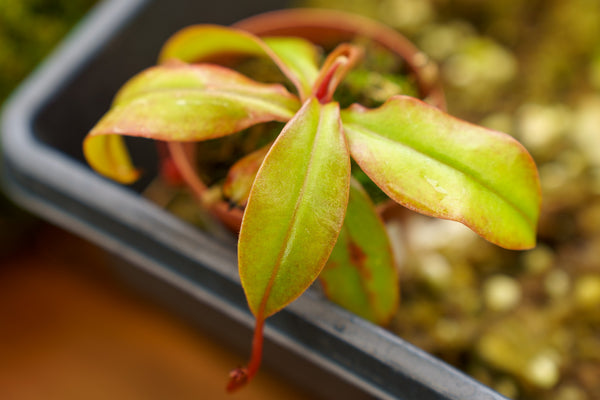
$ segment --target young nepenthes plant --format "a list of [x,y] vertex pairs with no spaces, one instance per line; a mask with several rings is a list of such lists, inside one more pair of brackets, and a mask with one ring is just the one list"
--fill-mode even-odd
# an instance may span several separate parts
[[[176,33],[162,48],[159,64],[136,75],[121,88],[108,112],[89,133],[84,142],[84,155],[95,170],[122,183],[131,183],[140,176],[129,157],[122,135],[145,137],[167,142],[173,161],[201,202],[232,227],[239,225],[238,252],[239,273],[248,304],[256,319],[252,353],[248,366],[232,371],[227,389],[233,391],[248,382],[257,372],[261,363],[263,322],[302,294],[320,276],[329,297],[374,322],[385,323],[395,311],[398,300],[397,277],[388,239],[382,222],[366,192],[351,174],[351,159],[392,200],[418,213],[461,222],[489,241],[510,250],[534,247],[540,203],[540,187],[536,166],[527,151],[510,136],[462,121],[423,101],[407,95],[393,95],[376,107],[354,104],[343,108],[336,97],[342,84],[366,53],[359,39],[339,44],[322,57],[322,49],[303,37],[282,36],[259,37],[242,29],[200,24]],[[242,209],[229,210],[225,202],[215,201],[198,175],[189,143],[224,137],[273,120],[286,123],[274,140],[234,164],[221,190]],[[235,71],[236,61],[253,57],[276,66],[289,82],[288,88],[280,83],[263,83]],[[394,34],[387,28],[361,19],[354,25],[367,27],[363,35],[370,39]],[[302,16],[329,17],[333,26],[356,20],[352,17],[302,10]]]

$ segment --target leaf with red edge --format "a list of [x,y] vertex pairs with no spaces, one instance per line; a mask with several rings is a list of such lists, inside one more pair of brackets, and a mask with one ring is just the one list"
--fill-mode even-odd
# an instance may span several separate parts
[[396,311],[399,300],[399,289],[398,278],[391,248],[385,227],[368,195],[354,178],[351,182],[349,200],[343,227],[329,259],[319,278],[327,297],[334,302],[364,318],[381,325],[387,324]]
[[275,84],[265,84],[254,81],[232,70],[212,64],[194,64],[173,63],[147,69],[127,82],[117,94],[111,109],[93,128],[89,135],[106,134],[119,134],[148,137],[161,140],[194,141],[210,139],[227,135],[261,122],[289,120],[300,107],[299,100],[282,86]]
[[344,217],[348,198],[350,166],[349,155],[341,129],[338,103],[322,105],[312,97],[286,126],[271,148],[258,173],[250,194],[243,221],[238,244],[239,269],[242,282],[250,308],[257,318],[265,318],[284,307],[300,295],[315,280],[325,264],[339,234]]
[[368,176],[390,197],[406,207],[428,215],[462,222],[484,238],[502,247],[513,249],[526,249],[534,246],[541,199],[539,178],[534,161],[522,145],[508,135],[467,123],[411,97],[395,96],[378,108],[371,111],[356,105],[341,113],[352,156]]
[[256,318],[252,355],[248,366],[231,371],[227,391],[235,391],[248,382],[256,373],[260,364],[262,349],[262,329],[265,318],[280,310],[302,294],[318,276],[327,261],[341,228],[348,200],[350,173],[350,160],[346,142],[342,132],[338,103],[320,104],[316,98],[310,98],[287,124],[270,149],[255,179],[244,215],[238,243],[238,261],[240,277],[250,309]]
[[191,26],[183,29],[172,36],[164,45],[159,58],[163,62],[175,59],[190,63],[205,62],[214,62],[227,57],[236,56],[248,57],[249,56],[268,57],[277,65],[284,74],[296,87],[301,98],[305,99],[309,96],[311,88],[318,74],[318,62],[319,54],[317,48],[308,41],[300,38],[284,37],[260,38],[242,30],[207,24]]
[[[124,183],[134,174],[121,172],[133,170],[127,158],[110,153],[118,149],[120,154],[126,151],[120,139],[104,137],[112,135],[138,136],[167,141],[194,141],[210,139],[232,134],[255,124],[270,121],[288,121],[300,105],[299,100],[280,85],[264,84],[251,80],[236,72],[219,66],[208,64],[191,65],[179,63],[153,67],[139,74],[126,83],[116,96],[112,107],[90,132],[84,142],[84,153],[90,165],[103,174]],[[120,143],[121,147],[109,145]]]

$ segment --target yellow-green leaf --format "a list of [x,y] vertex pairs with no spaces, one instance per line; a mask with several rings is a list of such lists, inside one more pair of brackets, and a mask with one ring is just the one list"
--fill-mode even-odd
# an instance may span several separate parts
[[205,24],[200,25],[194,25],[186,27],[177,32],[166,41],[161,50],[159,57],[161,63],[175,59],[190,63],[212,61],[221,57],[230,56],[235,56],[264,55],[264,49],[257,37],[242,30],[215,25]]
[[161,140],[184,141],[204,140],[224,136],[241,130],[258,123],[270,121],[288,121],[293,115],[300,105],[296,97],[288,92],[280,85],[259,83],[227,68],[209,64],[198,64],[194,65],[178,63],[152,67],[137,75],[127,82],[117,94],[110,110],[93,128],[89,135],[116,134],[148,137]]
[[283,71],[289,79],[291,75],[297,78],[291,79],[293,83],[297,81],[296,85],[302,98],[304,98],[310,94],[313,86],[319,74],[319,53],[314,45],[303,39],[292,37],[268,37],[262,39],[281,61],[289,72]]
[[335,246],[327,263],[319,277],[327,297],[334,302],[366,319],[381,325],[387,324],[396,311],[399,300],[399,286],[397,273],[388,237],[384,225],[367,194],[356,180],[352,180],[347,210],[343,226]]
[[192,63],[212,61],[231,56],[254,56],[271,58],[284,74],[296,87],[301,98],[305,98],[310,94],[310,90],[318,73],[318,52],[316,47],[308,41],[298,38],[267,38],[263,39],[242,30],[214,25],[195,25],[183,29],[171,37],[164,45],[159,58],[162,63],[174,59]]
[[473,125],[450,116],[439,110],[411,97],[396,96],[377,109],[369,110],[357,105],[343,112],[342,117],[352,156],[368,176],[390,197],[406,207],[428,215],[462,222],[486,239],[500,246],[513,249],[523,249],[535,246],[537,224],[541,199],[537,169],[530,155],[518,142],[508,135]]
[[84,140],[84,153],[87,160],[91,167],[99,173],[112,179],[120,183],[127,184],[135,182],[138,178],[140,173],[133,165],[122,137],[117,135],[97,136],[94,140]]
[[168,141],[198,141],[229,135],[255,124],[274,120],[279,121],[288,121],[300,106],[299,100],[280,85],[269,85],[253,81],[234,71],[219,66],[208,64],[192,65],[178,63],[153,67],[132,78],[117,94],[112,107],[90,132],[84,142],[84,153],[91,166],[101,173],[122,182],[133,179],[132,167],[121,139],[106,137],[117,135],[137,136]]
[[350,164],[348,150],[341,129],[338,103],[322,105],[312,97],[303,106],[294,118],[290,120],[271,148],[258,173],[248,201],[239,238],[238,253],[240,277],[250,308],[259,321],[284,307],[300,295],[317,278],[328,258],[340,231],[347,205],[350,174]]

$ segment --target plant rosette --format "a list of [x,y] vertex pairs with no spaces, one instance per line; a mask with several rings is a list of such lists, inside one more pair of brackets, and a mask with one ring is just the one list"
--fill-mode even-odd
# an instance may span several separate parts
[[[396,311],[399,296],[396,270],[385,227],[366,191],[352,175],[351,158],[361,170],[388,198],[409,209],[430,216],[459,221],[494,244],[514,250],[534,247],[541,199],[538,172],[530,154],[511,136],[462,121],[443,112],[444,102],[435,67],[403,37],[391,29],[361,17],[330,11],[286,10],[253,17],[230,27],[199,25],[183,29],[168,40],[161,51],[158,64],[134,76],[118,92],[111,107],[85,138],[83,146],[88,163],[98,172],[124,184],[133,183],[140,173],[131,162],[122,136],[138,136],[165,142],[175,167],[203,204],[233,229],[239,228],[238,249],[239,274],[249,307],[256,319],[250,364],[232,371],[227,389],[232,391],[242,386],[256,374],[261,362],[264,321],[301,295],[319,276],[328,298],[374,322],[384,325]],[[208,189],[198,173],[194,143],[220,138],[276,122],[284,125],[262,145],[232,165],[221,187]],[[410,72],[420,98],[394,92],[377,102],[368,95],[371,81],[354,75],[369,49],[368,42],[397,56]],[[281,79],[263,81],[239,66],[249,59],[274,67]],[[368,101],[346,105],[348,82],[354,78],[362,82],[350,99]],[[384,73],[375,76],[387,83],[395,81]]]

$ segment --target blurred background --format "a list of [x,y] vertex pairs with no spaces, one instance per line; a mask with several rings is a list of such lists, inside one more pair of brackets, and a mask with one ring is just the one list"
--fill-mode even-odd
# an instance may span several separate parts
[[[537,161],[544,193],[538,247],[528,252],[511,252],[490,245],[460,225],[413,215],[407,232],[389,225],[390,234],[407,245],[396,249],[401,263],[402,305],[390,329],[407,340],[454,365],[512,399],[587,400],[600,399],[600,6],[598,0],[303,0],[296,5],[351,10],[382,21],[401,31],[439,64],[451,114],[513,135],[527,147]],[[229,368],[244,361],[127,291],[102,266],[112,260],[103,251],[18,209],[2,196],[0,208],[0,399],[49,399],[92,398],[90,391],[102,398],[144,399],[175,398],[220,398],[223,379]],[[43,58],[93,4],[92,0],[0,0],[0,104],[10,92]],[[241,396],[260,398],[303,398],[303,394],[266,371],[263,382]]]
[[[53,0],[49,1],[37,0],[18,1],[8,0],[0,0],[0,106],[5,102],[12,91],[42,60],[54,47],[58,42],[96,1],[90,0],[81,0],[65,1]],[[0,260],[19,247],[20,240],[29,233],[28,229],[36,225],[38,221],[34,218],[11,204],[12,203],[0,192]]]

